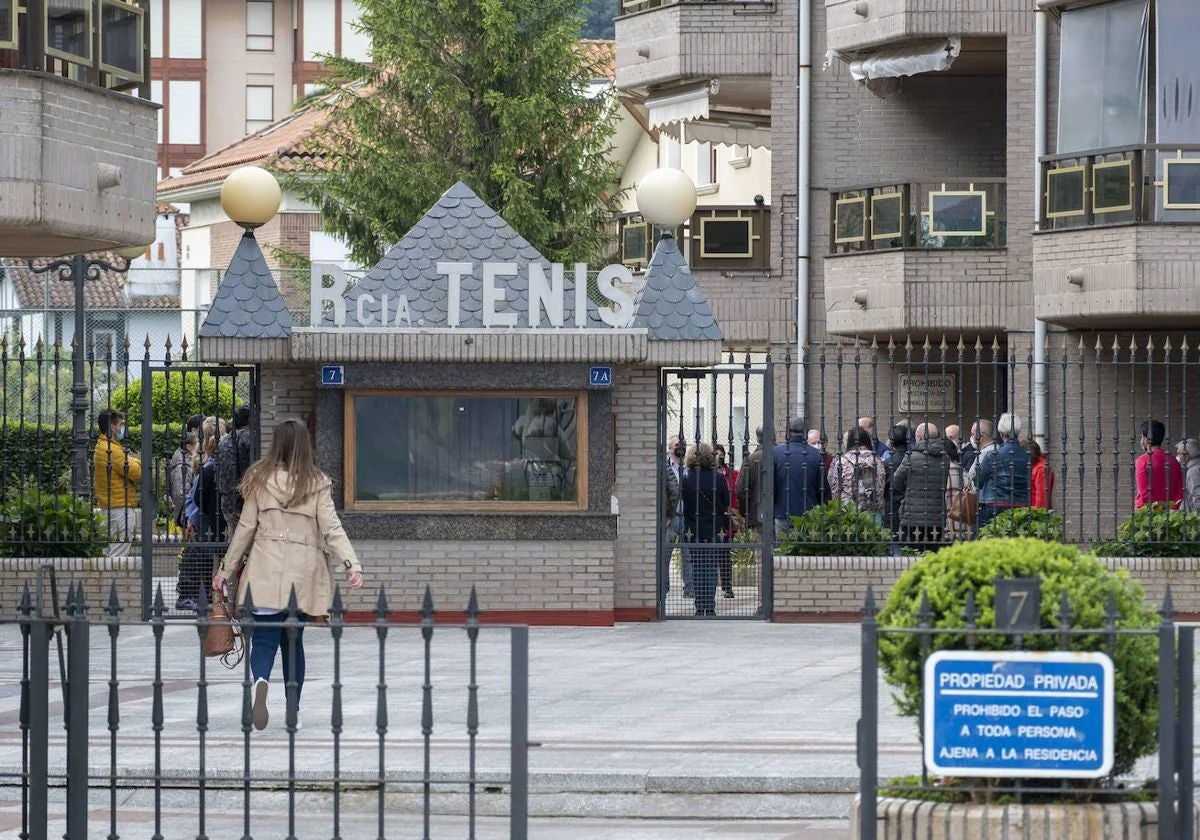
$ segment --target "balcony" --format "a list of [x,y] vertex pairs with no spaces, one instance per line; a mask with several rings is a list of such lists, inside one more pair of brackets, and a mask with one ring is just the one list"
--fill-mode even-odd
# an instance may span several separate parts
[[618,218],[618,240],[620,244],[620,261],[636,270],[644,269],[653,254],[654,245],[663,233],[669,232],[678,240],[692,271],[709,270],[728,272],[740,270],[766,271],[770,265],[770,207],[754,205],[740,206],[709,206],[699,206],[688,222],[674,230],[649,225],[634,213]]
[[1200,249],[1200,145],[1142,145],[1044,157],[1041,162],[1041,220],[1034,238],[1033,263],[1036,317],[1068,326],[1096,328],[1148,325],[1195,325],[1200,322],[1200,270],[1194,256]]
[[832,191],[830,198],[830,254],[824,259],[826,320],[830,332],[844,335],[875,336],[930,333],[986,333],[1003,328],[1009,308],[1016,303],[1013,284],[1007,282],[1005,179],[982,178],[870,185]]
[[1006,14],[995,9],[996,4],[963,2],[948,4],[942,0],[825,0],[828,49],[840,52],[863,50],[885,45],[953,35],[970,36],[995,36],[1008,34],[1010,20],[1015,27],[1025,26],[1019,19],[1027,14],[1023,9]]
[[21,8],[0,1],[0,150],[0,247],[6,256],[51,256],[145,243],[154,239],[157,106],[148,101],[147,3],[134,4],[116,0],[75,0],[59,3],[30,0]]
[[774,0],[743,0],[736,2],[713,0],[670,2],[663,0],[622,0],[621,15],[615,21],[617,87],[624,90],[698,79],[744,76],[771,77],[776,40],[781,34]]

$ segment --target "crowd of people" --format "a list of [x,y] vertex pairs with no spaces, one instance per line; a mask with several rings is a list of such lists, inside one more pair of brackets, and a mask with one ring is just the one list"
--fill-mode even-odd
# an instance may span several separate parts
[[[236,529],[244,500],[238,486],[252,462],[251,410],[241,405],[229,420],[197,414],[187,419],[178,446],[167,463],[167,497],[172,521],[183,538],[176,589],[176,609],[194,610],[210,576],[217,553]],[[98,438],[94,454],[94,488],[96,503],[107,523],[110,556],[127,556],[141,528],[140,486],[143,464],[125,445],[126,418],[122,412],[106,408],[97,417]]]

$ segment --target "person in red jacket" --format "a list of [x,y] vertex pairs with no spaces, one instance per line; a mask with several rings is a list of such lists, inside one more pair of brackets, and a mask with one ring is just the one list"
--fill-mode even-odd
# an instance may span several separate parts
[[1052,508],[1052,496],[1054,484],[1054,474],[1049,465],[1048,460],[1036,440],[1027,438],[1020,441],[1029,454],[1031,467],[1030,484],[1030,507],[1048,509]]
[[1183,498],[1183,472],[1177,460],[1162,449],[1166,434],[1165,425],[1156,419],[1143,422],[1141,429],[1141,442],[1144,453],[1136,458],[1135,467],[1136,493],[1134,507],[1138,509],[1150,504],[1160,504],[1178,508]]

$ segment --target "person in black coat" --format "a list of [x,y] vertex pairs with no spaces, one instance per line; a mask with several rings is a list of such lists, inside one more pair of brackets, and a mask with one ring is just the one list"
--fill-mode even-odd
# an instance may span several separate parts
[[697,616],[715,615],[715,593],[723,532],[729,528],[729,512],[731,500],[727,479],[716,471],[716,460],[713,448],[710,444],[699,444],[690,451],[686,463],[688,470],[682,481],[686,544],[684,548],[691,556],[695,610]]

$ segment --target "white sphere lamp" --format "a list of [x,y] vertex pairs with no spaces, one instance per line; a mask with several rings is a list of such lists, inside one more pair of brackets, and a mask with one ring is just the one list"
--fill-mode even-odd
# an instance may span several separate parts
[[278,211],[282,201],[282,193],[279,183],[270,172],[258,166],[244,166],[228,175],[222,185],[220,197],[222,209],[235,222],[250,231],[270,221]]
[[143,256],[150,245],[142,245],[140,246],[129,246],[116,249],[115,253],[119,256],[127,260],[132,260]]
[[669,168],[658,168],[641,179],[636,192],[636,200],[639,211],[645,220],[652,224],[674,228],[688,220],[695,210],[697,202],[696,188],[691,178],[681,170]]

